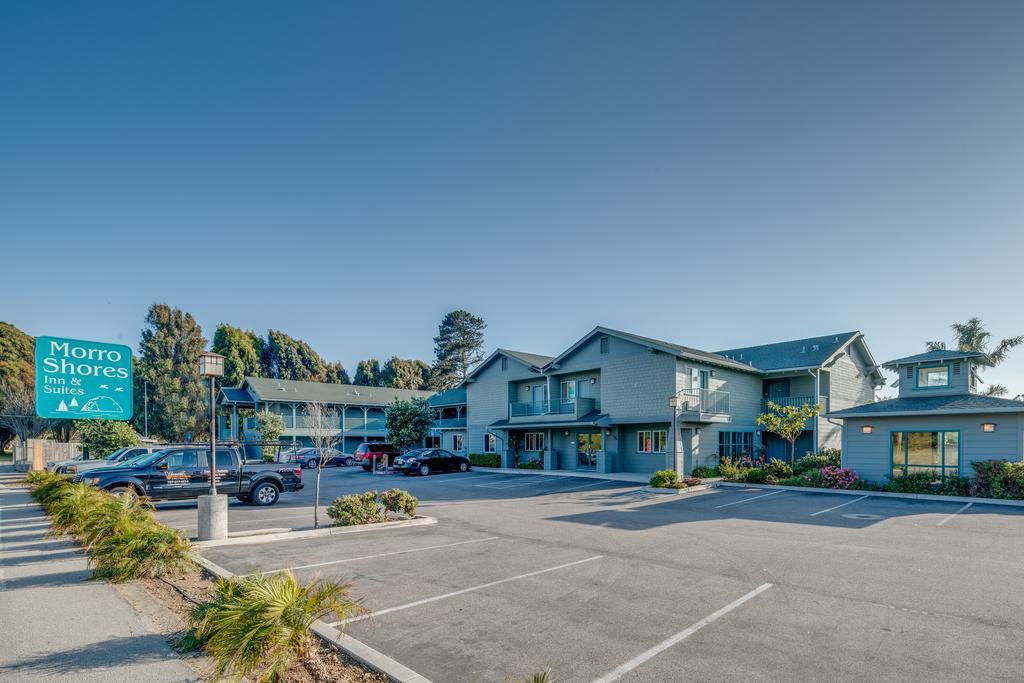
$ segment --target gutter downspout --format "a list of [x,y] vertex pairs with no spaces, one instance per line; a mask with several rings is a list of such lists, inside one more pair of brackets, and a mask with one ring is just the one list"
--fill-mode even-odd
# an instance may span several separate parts
[[[808,373],[814,377],[814,403],[817,405],[820,397],[820,368],[813,370],[808,370]],[[819,441],[818,416],[814,416],[813,440],[814,452],[819,452]]]

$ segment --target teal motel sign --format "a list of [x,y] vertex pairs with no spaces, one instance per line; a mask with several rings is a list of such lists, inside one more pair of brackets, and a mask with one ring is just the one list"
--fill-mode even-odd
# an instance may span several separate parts
[[133,392],[131,350],[128,346],[54,337],[37,337],[35,350],[36,412],[40,417],[58,419],[99,419],[130,420],[133,413]]

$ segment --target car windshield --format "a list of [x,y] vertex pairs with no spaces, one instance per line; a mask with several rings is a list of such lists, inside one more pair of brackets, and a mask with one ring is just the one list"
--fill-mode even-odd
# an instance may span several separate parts
[[136,464],[145,458],[147,458],[152,453],[143,453],[129,458],[115,465],[119,467],[122,466],[132,466]]
[[122,456],[120,455],[130,449],[126,448],[120,448],[115,451],[105,458],[105,460],[111,462],[115,462]]
[[148,466],[164,456],[166,452],[164,451],[155,451],[155,452],[138,456],[139,457],[129,460],[133,465],[144,466]]

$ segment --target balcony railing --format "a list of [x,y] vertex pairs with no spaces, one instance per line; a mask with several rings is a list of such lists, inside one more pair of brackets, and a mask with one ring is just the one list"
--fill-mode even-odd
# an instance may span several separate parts
[[794,397],[786,397],[764,398],[761,402],[761,413],[767,413],[772,412],[768,405],[769,402],[784,408],[789,407],[799,407],[817,404],[822,407],[823,411],[827,409],[827,397],[821,395],[816,401],[814,396],[798,396]]
[[707,389],[689,389],[679,392],[680,404],[680,410],[684,413],[691,413],[717,415],[729,415],[730,411],[729,392]]
[[462,417],[458,418],[451,418],[437,419],[432,422],[432,428],[462,428],[466,427],[467,423],[466,417]]
[[550,415],[571,414],[575,413],[575,403],[571,401],[553,400],[543,400],[545,401],[523,402],[510,403],[510,417],[514,418],[519,417],[530,417]]

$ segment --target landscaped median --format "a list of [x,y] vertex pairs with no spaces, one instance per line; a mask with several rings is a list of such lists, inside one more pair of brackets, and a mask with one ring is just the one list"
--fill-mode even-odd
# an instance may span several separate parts
[[717,477],[708,482],[699,477],[692,476],[686,477],[681,477],[673,470],[659,470],[652,475],[649,482],[649,486],[644,488],[644,491],[652,493],[677,494],[708,489],[718,480]]
[[[321,642],[313,627],[319,618],[331,614],[345,617],[360,613],[361,609],[349,596],[349,585],[327,581],[299,582],[290,572],[212,580],[195,564],[190,543],[175,530],[156,521],[149,501],[130,492],[116,496],[81,483],[73,484],[67,476],[35,471],[25,478],[33,496],[51,517],[52,535],[71,535],[83,545],[95,578],[119,582],[135,581],[185,625],[173,636],[181,651],[200,650],[213,660],[213,673],[202,678],[243,677],[253,680],[307,680],[343,682],[384,681],[388,678],[354,662],[336,643]],[[416,506],[404,496],[392,493],[387,500],[405,510]]]

